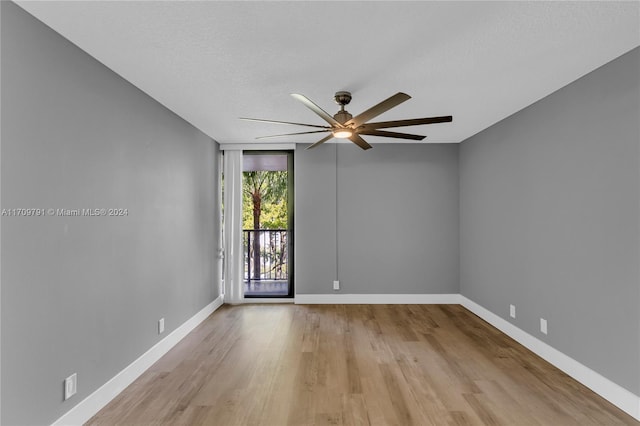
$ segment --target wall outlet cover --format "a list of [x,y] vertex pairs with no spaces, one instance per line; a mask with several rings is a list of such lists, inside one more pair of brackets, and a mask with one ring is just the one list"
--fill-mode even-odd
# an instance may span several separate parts
[[338,280],[334,280],[333,283],[333,290],[338,290],[340,289],[340,285]]
[[72,375],[65,379],[64,384],[64,400],[68,399],[72,396],[76,394],[77,390],[77,373],[72,374]]
[[516,310],[515,305],[511,304],[510,307],[510,317],[512,318],[516,318]]
[[543,334],[547,334],[547,320],[543,318],[540,318],[540,330]]
[[158,334],[162,334],[164,332],[165,328],[164,318],[161,318],[158,322]]

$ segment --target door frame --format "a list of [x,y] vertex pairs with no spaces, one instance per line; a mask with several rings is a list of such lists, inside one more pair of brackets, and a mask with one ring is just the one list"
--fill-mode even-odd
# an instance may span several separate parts
[[280,298],[293,299],[295,296],[294,264],[295,265],[294,251],[295,231],[294,220],[295,208],[295,192],[294,187],[295,183],[294,176],[294,156],[295,150],[288,149],[286,150],[257,150],[243,151],[243,155],[287,155],[287,229],[288,239],[287,243],[288,269],[288,293],[285,295],[244,295],[244,299],[276,299]]

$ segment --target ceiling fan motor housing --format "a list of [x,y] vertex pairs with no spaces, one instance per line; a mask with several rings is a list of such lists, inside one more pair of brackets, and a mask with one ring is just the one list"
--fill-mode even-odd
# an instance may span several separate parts
[[340,110],[342,111],[338,111],[334,116],[334,119],[340,123],[340,124],[344,124],[352,118],[352,116],[349,112],[345,110]]

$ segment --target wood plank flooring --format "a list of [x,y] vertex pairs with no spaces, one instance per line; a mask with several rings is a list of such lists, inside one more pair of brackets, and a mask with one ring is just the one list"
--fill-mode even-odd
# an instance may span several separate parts
[[263,305],[223,306],[89,421],[89,425],[378,425],[577,425],[638,425],[635,420],[459,305]]

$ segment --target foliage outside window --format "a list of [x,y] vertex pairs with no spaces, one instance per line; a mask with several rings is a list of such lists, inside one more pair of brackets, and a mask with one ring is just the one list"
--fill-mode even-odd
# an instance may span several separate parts
[[287,229],[287,171],[250,171],[248,172],[243,172],[243,229]]
[[244,239],[243,243],[246,248],[245,279],[249,280],[276,279],[286,277],[288,272],[287,257],[287,200],[287,171],[243,171],[243,219]]

